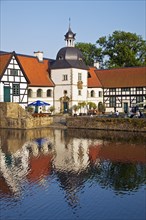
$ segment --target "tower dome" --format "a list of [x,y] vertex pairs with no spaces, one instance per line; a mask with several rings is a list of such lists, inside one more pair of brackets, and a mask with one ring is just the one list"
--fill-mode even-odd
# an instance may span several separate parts
[[65,47],[61,48],[57,54],[56,59],[57,60],[80,60],[80,61],[83,60],[83,56],[81,52],[78,48],[72,47]]
[[56,61],[53,62],[51,67],[52,69],[67,68],[75,68],[84,69],[88,69],[88,68],[85,64],[83,60],[83,56],[80,50],[79,49],[74,47],[75,33],[73,33],[69,24],[69,28],[67,32],[64,36],[65,36],[66,46],[66,47],[61,48],[58,52],[56,57]]

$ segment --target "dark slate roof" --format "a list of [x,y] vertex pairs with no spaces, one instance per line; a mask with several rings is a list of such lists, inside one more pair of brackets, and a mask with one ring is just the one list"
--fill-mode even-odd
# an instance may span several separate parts
[[83,60],[83,56],[81,52],[78,48],[72,47],[64,47],[62,48],[61,48],[57,54],[56,59],[57,60],[53,62],[51,66],[51,69],[68,68],[73,68],[84,69],[88,69],[88,68],[84,62]]

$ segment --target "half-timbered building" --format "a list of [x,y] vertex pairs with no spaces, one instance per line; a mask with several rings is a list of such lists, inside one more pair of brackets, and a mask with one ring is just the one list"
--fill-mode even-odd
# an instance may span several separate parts
[[131,67],[127,68],[120,68],[114,69],[100,70],[96,70],[95,72],[97,76],[101,83],[103,91],[103,101],[105,104],[107,112],[117,110],[121,112],[128,112],[130,107],[131,108],[134,106],[138,103],[143,102],[146,100],[146,67]]
[[[30,103],[38,99],[42,101],[47,102],[53,106],[54,86],[53,82],[49,76],[49,72],[50,64],[51,60],[44,58],[42,52],[38,52],[33,55],[35,56],[30,56],[19,54],[14,53],[16,52],[9,53],[5,52],[1,52],[0,55],[0,102],[15,102],[19,103],[22,107],[26,107]],[[39,110],[42,111],[42,109]]]
[[1,53],[0,56],[0,101],[3,102],[16,102],[22,105],[27,105],[28,101],[28,88],[29,80],[15,52],[11,52],[13,53]]

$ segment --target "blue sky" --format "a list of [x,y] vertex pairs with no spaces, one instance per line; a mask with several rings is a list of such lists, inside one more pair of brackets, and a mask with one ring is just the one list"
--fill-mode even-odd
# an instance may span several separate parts
[[55,59],[58,51],[65,46],[64,36],[68,30],[69,24],[69,18],[71,18],[71,28],[74,33],[76,33],[76,42],[82,42],[95,44],[99,37],[111,35],[116,30],[134,33],[141,35],[144,40],[146,39],[146,0],[113,0],[102,1],[96,0],[92,1],[92,0],[81,1],[77,0],[71,1],[68,0],[64,1],[36,0],[19,0],[15,1],[11,0],[0,0],[0,12],[1,16],[0,31],[0,50],[9,51],[15,51],[15,52],[29,55],[33,55],[33,52],[39,50],[44,52],[44,57]]

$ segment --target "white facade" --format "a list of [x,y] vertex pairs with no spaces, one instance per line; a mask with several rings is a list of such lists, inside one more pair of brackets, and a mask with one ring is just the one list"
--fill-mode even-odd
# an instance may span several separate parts
[[99,102],[103,102],[103,89],[101,88],[88,88],[88,95],[87,93],[88,99],[87,97],[88,102],[94,102],[97,106]]
[[28,91],[28,104],[29,104],[37,100],[43,101],[50,104],[49,106],[45,106],[42,108],[41,106],[38,110],[38,112],[44,112],[48,113],[49,111],[50,106],[54,106],[54,88],[52,87],[33,87],[29,86]]
[[[63,108],[62,104],[62,100],[64,102],[68,102],[68,110],[72,110],[71,109],[73,105],[78,105],[79,102],[87,101],[87,77],[88,71],[86,70],[78,69],[74,68],[70,68],[68,69],[53,69],[51,72],[51,77],[54,83],[55,83],[54,96],[54,103],[56,111],[56,112],[60,112],[60,109]],[[63,113],[65,109],[62,109]],[[67,97],[66,99],[64,98]]]

